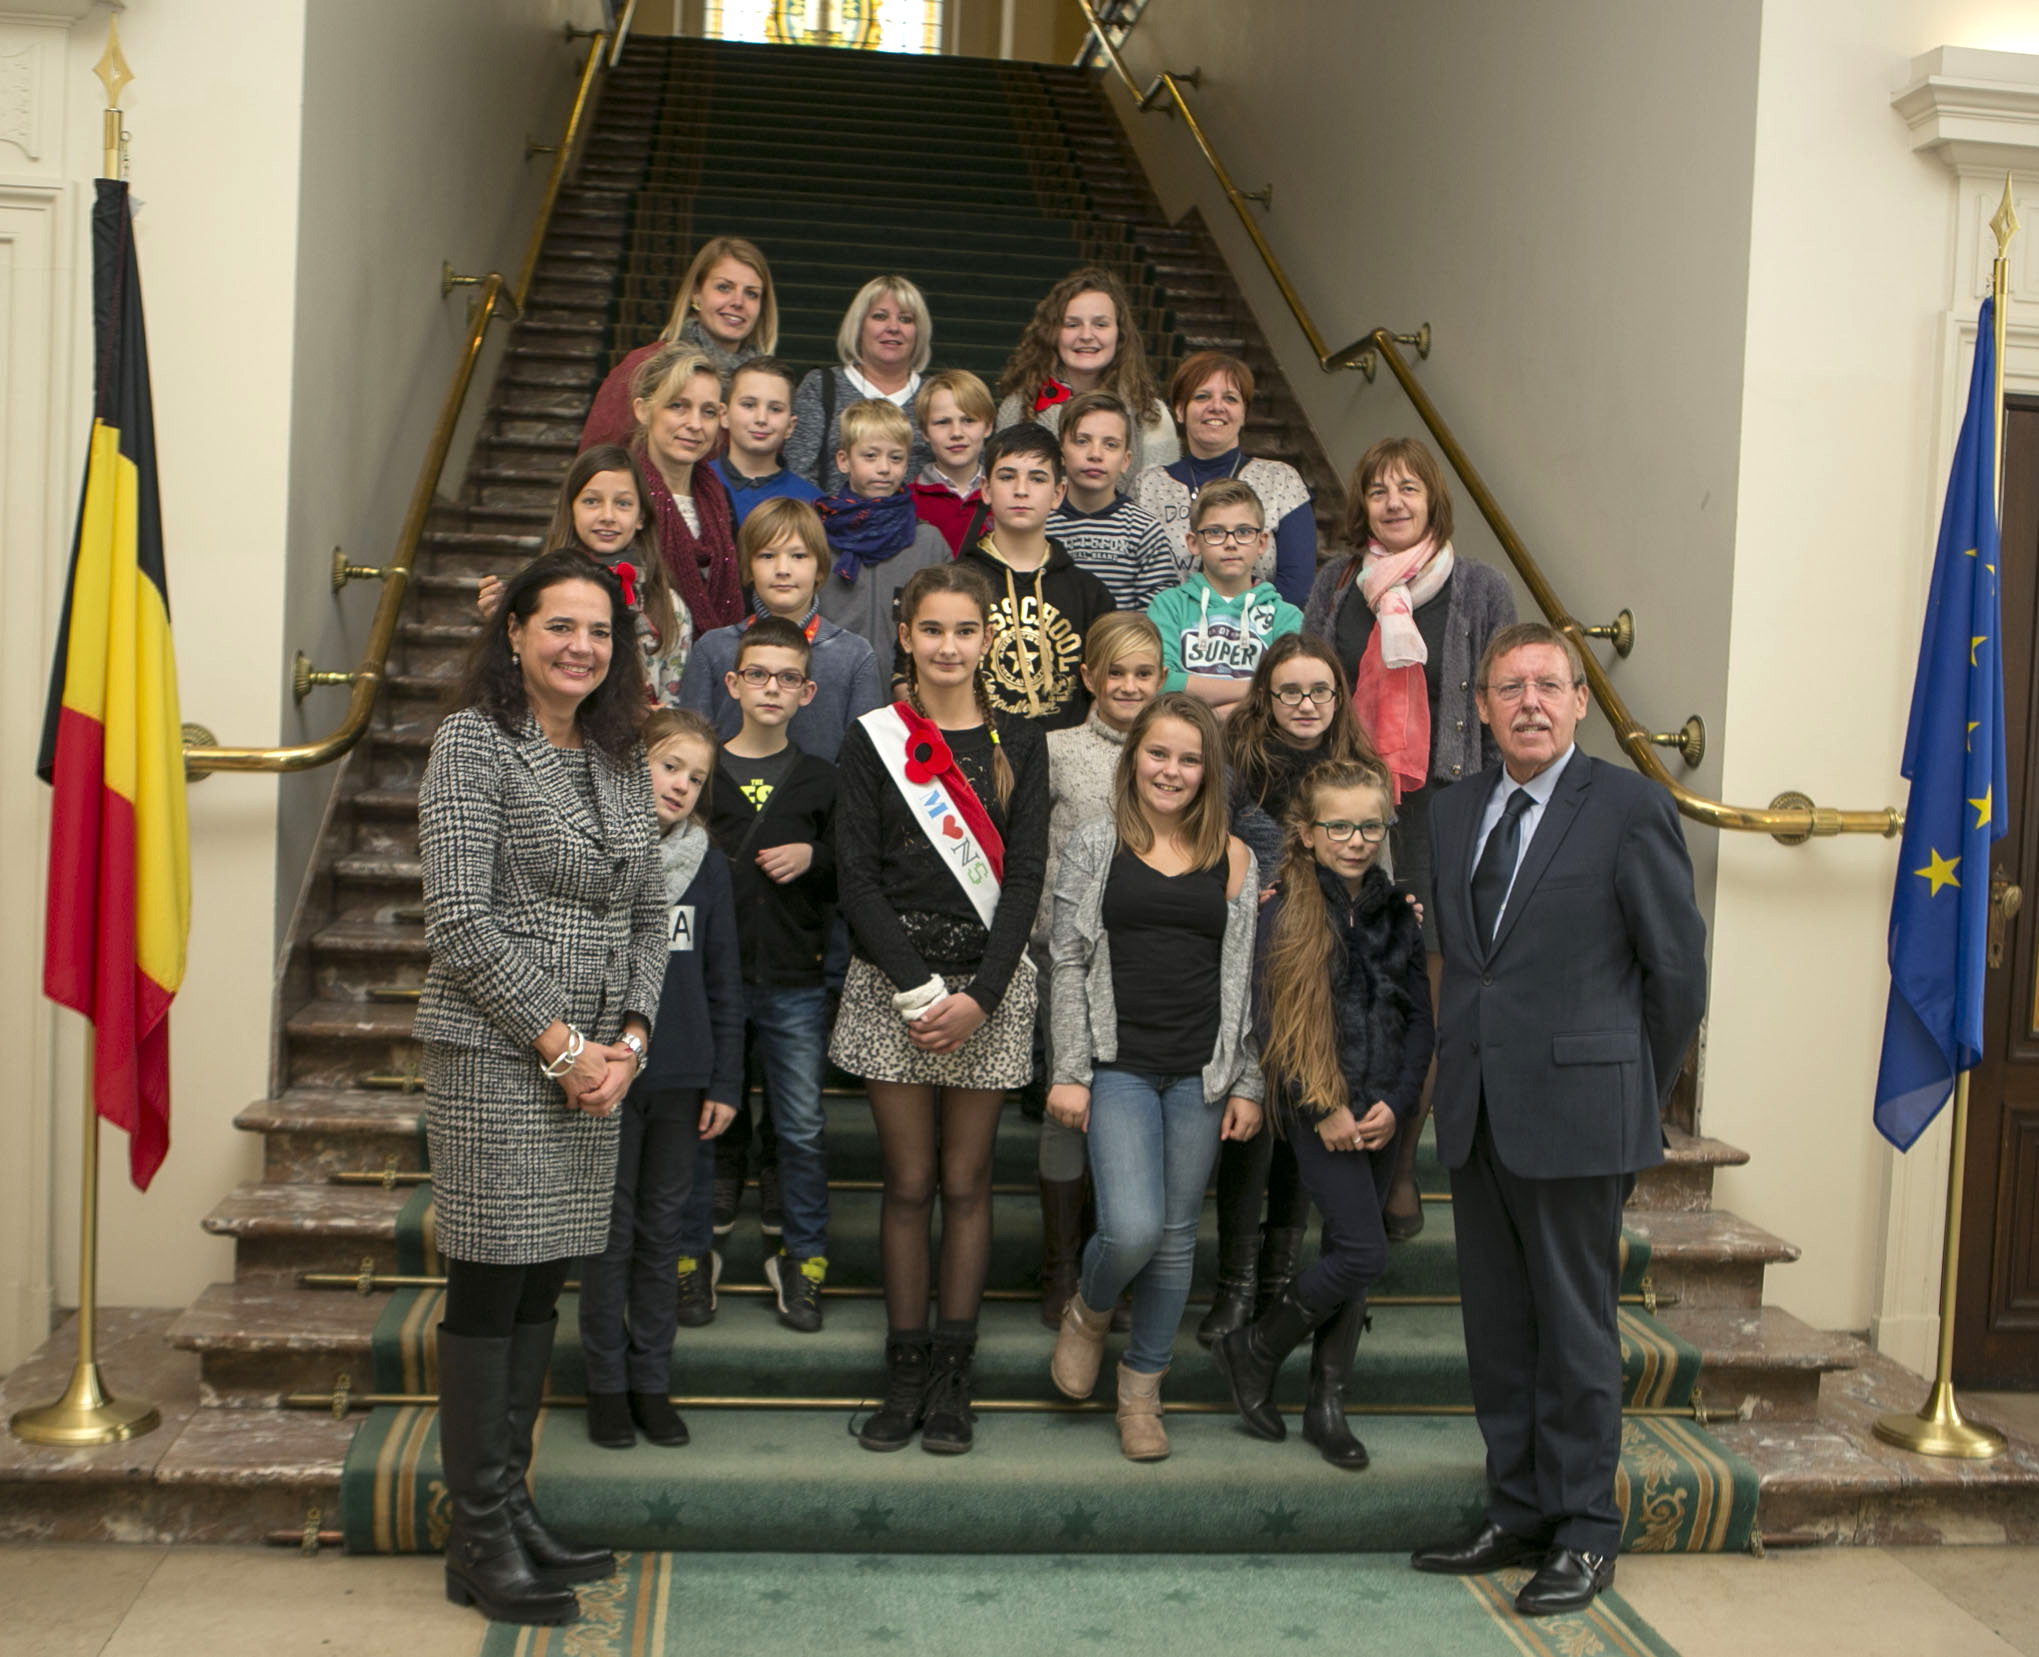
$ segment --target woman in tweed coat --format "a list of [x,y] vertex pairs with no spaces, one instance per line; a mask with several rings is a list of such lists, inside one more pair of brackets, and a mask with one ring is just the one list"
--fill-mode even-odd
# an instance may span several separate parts
[[492,1620],[558,1624],[578,1615],[570,1584],[613,1573],[611,1554],[564,1545],[540,1525],[524,1482],[556,1324],[555,1303],[574,1260],[606,1246],[617,1150],[616,1105],[642,1065],[663,979],[667,918],[649,776],[636,740],[645,694],[632,636],[632,619],[618,581],[577,547],[546,553],[512,578],[435,738],[420,795],[420,839],[430,965],[413,1031],[423,1047],[438,1245],[447,1262],[447,1299],[438,1337],[441,1451],[451,1504],[445,1569],[449,1599],[478,1605]]

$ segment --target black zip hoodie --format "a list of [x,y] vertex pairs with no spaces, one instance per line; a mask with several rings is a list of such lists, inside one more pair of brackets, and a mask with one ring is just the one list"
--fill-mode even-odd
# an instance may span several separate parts
[[[730,862],[743,983],[775,989],[813,987],[823,983],[821,960],[835,900],[836,872],[833,825],[836,793],[835,767],[803,752],[760,810],[745,797],[725,758],[719,758],[711,799],[709,828],[712,840]],[[758,866],[755,854],[774,845],[812,843],[815,857],[807,872],[784,885],[769,879]]]
[[998,711],[1035,721],[1043,730],[1075,727],[1086,719],[1091,701],[1079,673],[1089,625],[1117,607],[1103,582],[1077,565],[1062,543],[1050,538],[1048,560],[1035,571],[1015,571],[997,554],[994,535],[986,535],[958,555],[958,562],[972,565],[989,580],[994,599],[990,640],[983,671],[992,706]]

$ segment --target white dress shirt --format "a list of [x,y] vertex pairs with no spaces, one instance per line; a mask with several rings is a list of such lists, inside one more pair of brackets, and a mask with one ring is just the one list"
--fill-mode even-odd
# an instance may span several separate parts
[[1506,911],[1507,897],[1512,894],[1512,884],[1560,777],[1577,750],[1573,742],[1553,763],[1524,783],[1518,783],[1510,776],[1505,767],[1482,812],[1468,872],[1468,881],[1477,869],[1489,835],[1501,818],[1511,794],[1519,791],[1528,796],[1528,803],[1521,815],[1515,865],[1510,871],[1508,892],[1494,918],[1496,934]]

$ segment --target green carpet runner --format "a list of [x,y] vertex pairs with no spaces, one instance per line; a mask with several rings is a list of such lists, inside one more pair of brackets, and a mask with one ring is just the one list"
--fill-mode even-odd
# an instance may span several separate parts
[[1506,1603],[1528,1572],[1517,1570],[1478,1580],[1419,1577],[1393,1560],[1256,1555],[1233,1558],[1031,1556],[1005,1559],[928,1556],[904,1566],[892,1557],[633,1554],[614,1580],[581,1588],[582,1619],[569,1629],[490,1628],[480,1657],[692,1657],[698,1653],[873,1651],[965,1657],[1094,1650],[1120,1657],[1188,1657],[1195,1652],[1349,1654],[1358,1649],[1425,1657],[1676,1657],[1672,1649],[1617,1593],[1604,1594],[1585,1613],[1531,1621],[1514,1616]]

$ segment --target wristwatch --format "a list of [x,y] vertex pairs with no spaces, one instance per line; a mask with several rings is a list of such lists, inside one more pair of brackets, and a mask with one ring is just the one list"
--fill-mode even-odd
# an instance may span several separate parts
[[641,1075],[648,1062],[648,1050],[644,1039],[633,1031],[626,1031],[621,1038],[622,1044],[630,1048],[635,1056],[635,1073]]

